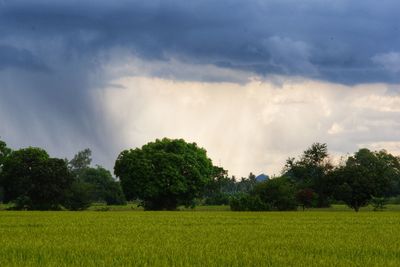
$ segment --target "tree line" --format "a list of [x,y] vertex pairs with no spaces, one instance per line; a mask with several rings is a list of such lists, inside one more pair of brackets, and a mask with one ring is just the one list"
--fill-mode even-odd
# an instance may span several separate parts
[[11,209],[26,210],[58,210],[62,208],[72,210],[83,210],[87,208],[94,202],[104,202],[110,205],[117,205],[126,203],[125,197],[119,182],[114,179],[109,171],[100,166],[91,167],[91,153],[90,149],[86,149],[76,154],[72,160],[54,158],[50,157],[46,151],[40,148],[30,147],[13,151],[6,146],[5,142],[0,140],[0,201],[6,203],[11,203],[15,205]]
[[377,209],[382,209],[388,198],[400,196],[400,158],[391,154],[384,150],[378,151],[371,151],[365,148],[360,149],[352,155],[342,159],[337,165],[333,164],[329,156],[326,144],[315,143],[298,158],[289,158],[286,162],[281,176],[259,183],[255,183],[252,189],[245,193],[231,197],[230,203],[233,210],[295,210],[299,205],[303,208],[315,207],[317,208],[328,207],[333,203],[343,203],[358,212],[361,207],[371,204]]
[[14,209],[40,210],[56,210],[60,209],[81,210],[88,208],[93,202],[103,202],[109,205],[124,205],[128,201],[135,201],[148,210],[174,210],[179,206],[193,207],[198,204],[215,205],[227,204],[235,211],[296,210],[299,206],[303,209],[311,207],[328,207],[333,203],[344,203],[356,211],[365,205],[372,204],[377,208],[382,208],[387,198],[400,196],[400,158],[385,151],[371,151],[364,148],[334,164],[330,158],[326,144],[315,143],[305,150],[299,158],[288,158],[280,176],[259,182],[251,172],[248,177],[239,179],[228,176],[228,172],[221,167],[214,165],[208,157],[205,149],[198,147],[196,143],[188,143],[181,139],[172,139],[164,138],[147,144],[139,148],[121,151],[115,163],[114,170],[115,178],[104,167],[91,165],[91,152],[88,148],[79,152],[70,160],[50,157],[44,149],[31,147],[15,150],[8,148],[5,142],[0,140],[0,200],[5,203],[12,203]]

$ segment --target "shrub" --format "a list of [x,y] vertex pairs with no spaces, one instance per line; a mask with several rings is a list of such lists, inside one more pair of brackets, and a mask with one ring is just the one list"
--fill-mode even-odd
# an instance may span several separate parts
[[220,192],[222,193],[218,193],[213,196],[209,197],[206,198],[204,204],[207,205],[228,205],[230,204],[230,200],[231,196],[228,194],[224,193]]
[[90,195],[91,185],[89,185],[89,184],[77,181],[75,181],[71,186],[67,193],[63,206],[68,209],[71,210],[77,211],[78,210],[84,210],[88,208],[91,204],[91,193]]
[[230,207],[232,211],[266,211],[271,210],[271,206],[266,203],[262,201],[258,195],[242,194],[238,194],[240,195],[235,196],[230,199]]
[[303,210],[306,208],[312,207],[315,203],[318,196],[317,195],[312,189],[308,188],[305,188],[298,191],[297,191],[296,195],[296,199],[298,203],[298,204],[302,206]]
[[387,200],[383,197],[376,197],[372,196],[370,202],[373,207],[374,207],[374,211],[378,211],[383,210],[386,208],[385,206],[387,202]]
[[268,204],[271,208],[273,210],[283,211],[288,210],[297,210],[297,204],[295,194],[295,187],[293,183],[289,179],[285,177],[277,177],[257,184],[254,190],[254,194],[259,196],[262,202]]

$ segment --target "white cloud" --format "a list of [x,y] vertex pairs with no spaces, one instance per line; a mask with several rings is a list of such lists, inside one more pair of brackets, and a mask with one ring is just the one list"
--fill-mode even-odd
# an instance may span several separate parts
[[328,129],[328,134],[333,135],[339,134],[343,132],[344,132],[344,128],[339,124],[337,123],[333,123],[329,130]]
[[400,155],[400,141],[384,141],[382,142],[372,142],[358,145],[359,148],[365,148],[363,147],[369,148],[369,149],[374,151],[378,151],[383,149],[391,152],[397,155]]
[[281,76],[279,84],[254,78],[243,84],[222,82],[215,83],[190,81],[178,81],[166,78],[152,78],[144,72],[139,76],[127,76],[111,82],[118,86],[95,92],[97,101],[103,106],[105,115],[108,119],[107,124],[118,132],[119,140],[119,150],[140,146],[155,139],[164,137],[181,138],[195,142],[207,149],[210,156],[216,164],[220,164],[229,170],[231,174],[245,176],[251,171],[257,173],[279,174],[288,156],[297,156],[313,142],[326,142],[336,158],[341,154],[351,153],[364,144],[387,141],[400,142],[400,124],[396,112],[391,112],[389,117],[385,109],[370,108],[367,101],[376,102],[377,97],[384,103],[393,101],[393,109],[398,97],[393,95],[393,89],[390,93],[385,84],[361,85],[352,87],[301,79],[286,79]]
[[370,95],[362,96],[354,101],[354,105],[359,108],[366,109],[375,110],[381,112],[400,112],[400,95],[388,95],[376,94],[372,94]]

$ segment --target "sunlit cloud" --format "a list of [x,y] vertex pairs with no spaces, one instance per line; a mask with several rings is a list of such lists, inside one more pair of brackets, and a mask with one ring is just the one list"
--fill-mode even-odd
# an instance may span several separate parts
[[396,110],[376,109],[360,104],[359,99],[379,97],[383,99],[390,98],[391,91],[384,84],[347,86],[305,79],[289,79],[279,84],[273,81],[257,79],[242,84],[223,82],[216,83],[189,81],[179,81],[163,78],[144,76],[128,76],[112,81],[113,86],[105,90],[96,92],[100,103],[104,106],[104,112],[108,114],[109,124],[118,131],[120,138],[119,148],[137,147],[157,138],[167,137],[182,138],[195,142],[207,149],[214,162],[227,168],[234,175],[245,176],[251,171],[257,173],[279,174],[288,156],[297,156],[307,147],[314,142],[327,142],[334,157],[353,152],[364,144],[377,142],[381,140],[400,141],[393,133],[400,131],[400,125],[395,117],[386,116],[388,112],[393,116],[398,115]]

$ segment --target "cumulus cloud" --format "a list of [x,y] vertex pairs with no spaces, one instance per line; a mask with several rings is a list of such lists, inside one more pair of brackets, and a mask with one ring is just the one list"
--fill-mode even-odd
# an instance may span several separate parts
[[[196,142],[207,149],[214,162],[227,168],[231,174],[245,176],[251,171],[258,173],[279,174],[288,156],[297,156],[313,142],[327,142],[334,158],[356,151],[360,147],[376,148],[375,143],[381,144],[380,148],[386,144],[399,143],[400,124],[398,121],[399,111],[376,110],[368,107],[357,105],[359,99],[367,96],[387,98],[391,94],[385,85],[346,86],[307,80],[293,80],[279,84],[261,80],[254,80],[244,84],[230,83],[213,83],[180,81],[142,76],[131,76],[112,81],[120,88],[115,87],[96,92],[98,101],[104,106],[109,120],[109,124],[120,131],[119,148],[140,146],[151,140],[164,137],[181,138]],[[394,147],[388,145],[389,152]]]

